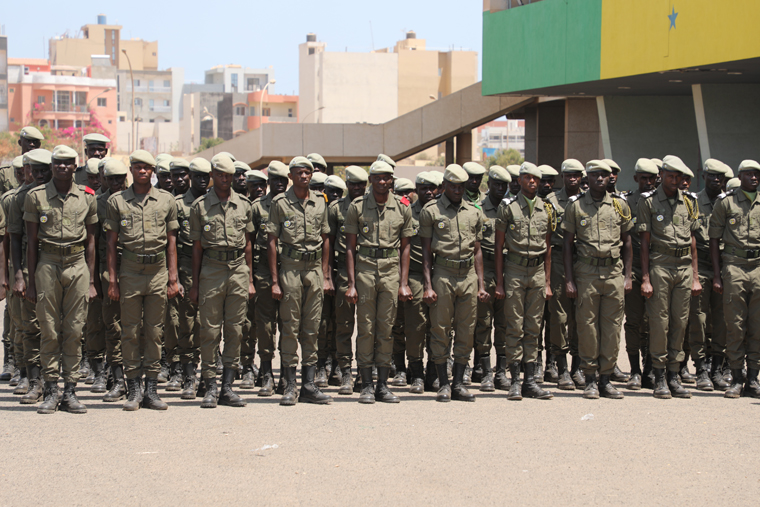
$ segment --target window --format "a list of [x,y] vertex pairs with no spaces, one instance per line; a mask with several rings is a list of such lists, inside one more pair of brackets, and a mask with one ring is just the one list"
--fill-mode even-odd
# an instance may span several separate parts
[[246,111],[246,107],[244,106],[236,106],[235,109],[235,115],[238,116],[245,116]]
[[9,93],[14,93],[15,89],[13,88],[9,88]]
[[263,116],[268,117],[270,116],[270,108],[262,108]]
[[293,117],[293,110],[294,109],[290,108],[288,110],[288,117]]
[[259,88],[260,84],[260,82],[259,78],[248,78],[247,81],[247,85],[246,90],[249,91],[255,91]]
[[107,99],[104,97],[100,98],[100,96],[97,100],[97,106],[100,107],[106,107],[107,105]]
[[79,120],[77,120],[73,123],[75,123],[75,128],[82,128],[83,126],[83,121]]
[[169,123],[172,121],[169,119],[165,119],[164,121],[165,123]]
[[74,92],[74,105],[81,106],[85,106],[87,103],[87,92],[80,92],[76,91],[78,92]]
[[163,104],[165,107],[169,107],[170,105],[170,101],[168,100],[163,100]]
[[125,122],[126,120],[126,118],[124,117],[119,117],[119,121],[121,122]]
[[149,109],[152,111],[154,108],[154,99],[149,99]]
[[28,75],[29,73],[29,68],[28,66],[24,66],[24,75]]
[[40,104],[45,104],[45,96],[38,96],[37,99],[37,103]]
[[71,96],[70,92],[66,91],[55,91],[55,96],[56,106],[55,111],[69,111],[70,109]]
[[149,123],[153,123],[156,121],[153,119],[149,119]]
[[141,98],[135,98],[135,106],[137,107],[141,107],[143,105],[142,100]]
[[231,84],[232,90],[233,92],[237,92],[238,88],[238,74],[231,74]]
[[112,124],[112,120],[108,120],[108,124]]
[[308,54],[311,55],[313,55],[315,53],[315,49],[313,48],[309,48],[308,50]]
[[151,90],[152,91],[154,87],[154,82],[153,80],[149,80],[148,84],[149,90]]
[[156,56],[156,52],[152,52],[152,56]]
[[249,116],[256,116],[255,107],[250,107]]
[[166,88],[170,88],[171,87],[171,83],[170,80],[164,80],[163,82],[163,86]]
[[136,80],[134,80],[135,86],[135,87],[139,87],[140,85],[140,80],[138,79]]

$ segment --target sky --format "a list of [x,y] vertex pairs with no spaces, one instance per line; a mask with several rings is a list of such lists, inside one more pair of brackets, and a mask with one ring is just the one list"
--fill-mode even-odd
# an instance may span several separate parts
[[8,37],[8,57],[48,58],[48,38],[67,33],[75,37],[83,25],[97,22],[97,14],[106,14],[108,24],[122,24],[122,38],[140,38],[150,41],[159,40],[159,70],[178,66],[185,69],[185,82],[203,83],[205,70],[220,64],[237,64],[254,68],[274,67],[277,82],[274,91],[285,94],[298,93],[298,45],[305,42],[306,33],[315,32],[319,41],[327,42],[327,51],[365,52],[391,46],[405,37],[406,30],[415,30],[419,39],[425,39],[428,49],[470,49],[482,53],[482,0],[385,0],[380,2],[335,0],[245,1],[216,0],[207,2],[163,0],[100,1],[80,0],[69,2],[38,0],[33,8],[22,2],[4,2],[0,20]]

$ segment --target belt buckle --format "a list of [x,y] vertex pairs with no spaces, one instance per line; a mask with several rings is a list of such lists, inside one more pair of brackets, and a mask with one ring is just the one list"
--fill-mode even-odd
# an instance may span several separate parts
[[760,255],[760,249],[755,249],[751,250],[747,250],[747,259],[757,259]]

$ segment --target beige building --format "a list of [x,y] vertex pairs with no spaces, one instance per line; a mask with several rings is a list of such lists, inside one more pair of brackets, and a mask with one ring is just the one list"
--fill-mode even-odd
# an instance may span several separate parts
[[85,67],[90,65],[92,55],[106,55],[111,59],[111,64],[120,70],[130,68],[123,50],[127,52],[134,71],[143,70],[158,70],[158,41],[151,42],[140,39],[121,39],[121,25],[107,25],[106,15],[98,15],[98,24],[86,24],[80,30],[81,36],[71,37],[67,34],[50,39],[49,44],[50,61],[52,66],[64,66]]
[[318,42],[316,34],[308,34],[306,42],[299,47],[299,121],[305,123],[383,123],[430,103],[477,82],[478,78],[478,54],[473,51],[448,51],[426,50],[425,39],[417,39],[415,32],[408,32],[405,40],[400,41],[393,47],[365,53],[345,52],[326,52],[326,42]]

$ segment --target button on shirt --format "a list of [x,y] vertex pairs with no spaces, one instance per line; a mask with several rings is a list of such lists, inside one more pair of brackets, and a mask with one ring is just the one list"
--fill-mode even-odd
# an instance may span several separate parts
[[137,196],[132,185],[126,190],[112,195],[108,200],[107,217],[105,227],[106,231],[112,231],[118,233],[118,242],[125,249],[131,252],[146,255],[155,254],[166,250],[168,232],[179,229],[177,218],[177,210],[174,196],[168,192],[151,186],[147,194]]
[[244,249],[246,245],[246,234],[254,231],[250,202],[232,190],[226,203],[221,201],[213,189],[205,195],[199,198],[193,203],[190,215],[190,240],[195,241],[200,240],[203,249],[221,250]]
[[30,190],[25,199],[23,217],[25,221],[39,223],[38,238],[40,242],[55,245],[61,247],[83,244],[87,236],[86,225],[98,223],[96,202],[94,195],[87,193],[82,186],[73,184],[68,194],[61,197],[52,180],[46,184]]
[[430,202],[425,205],[420,215],[420,230],[419,235],[423,238],[432,238],[431,249],[434,254],[445,259],[454,261],[470,259],[474,254],[475,243],[482,240],[484,218],[482,212],[464,198],[459,205],[454,205],[445,194],[438,199]]

